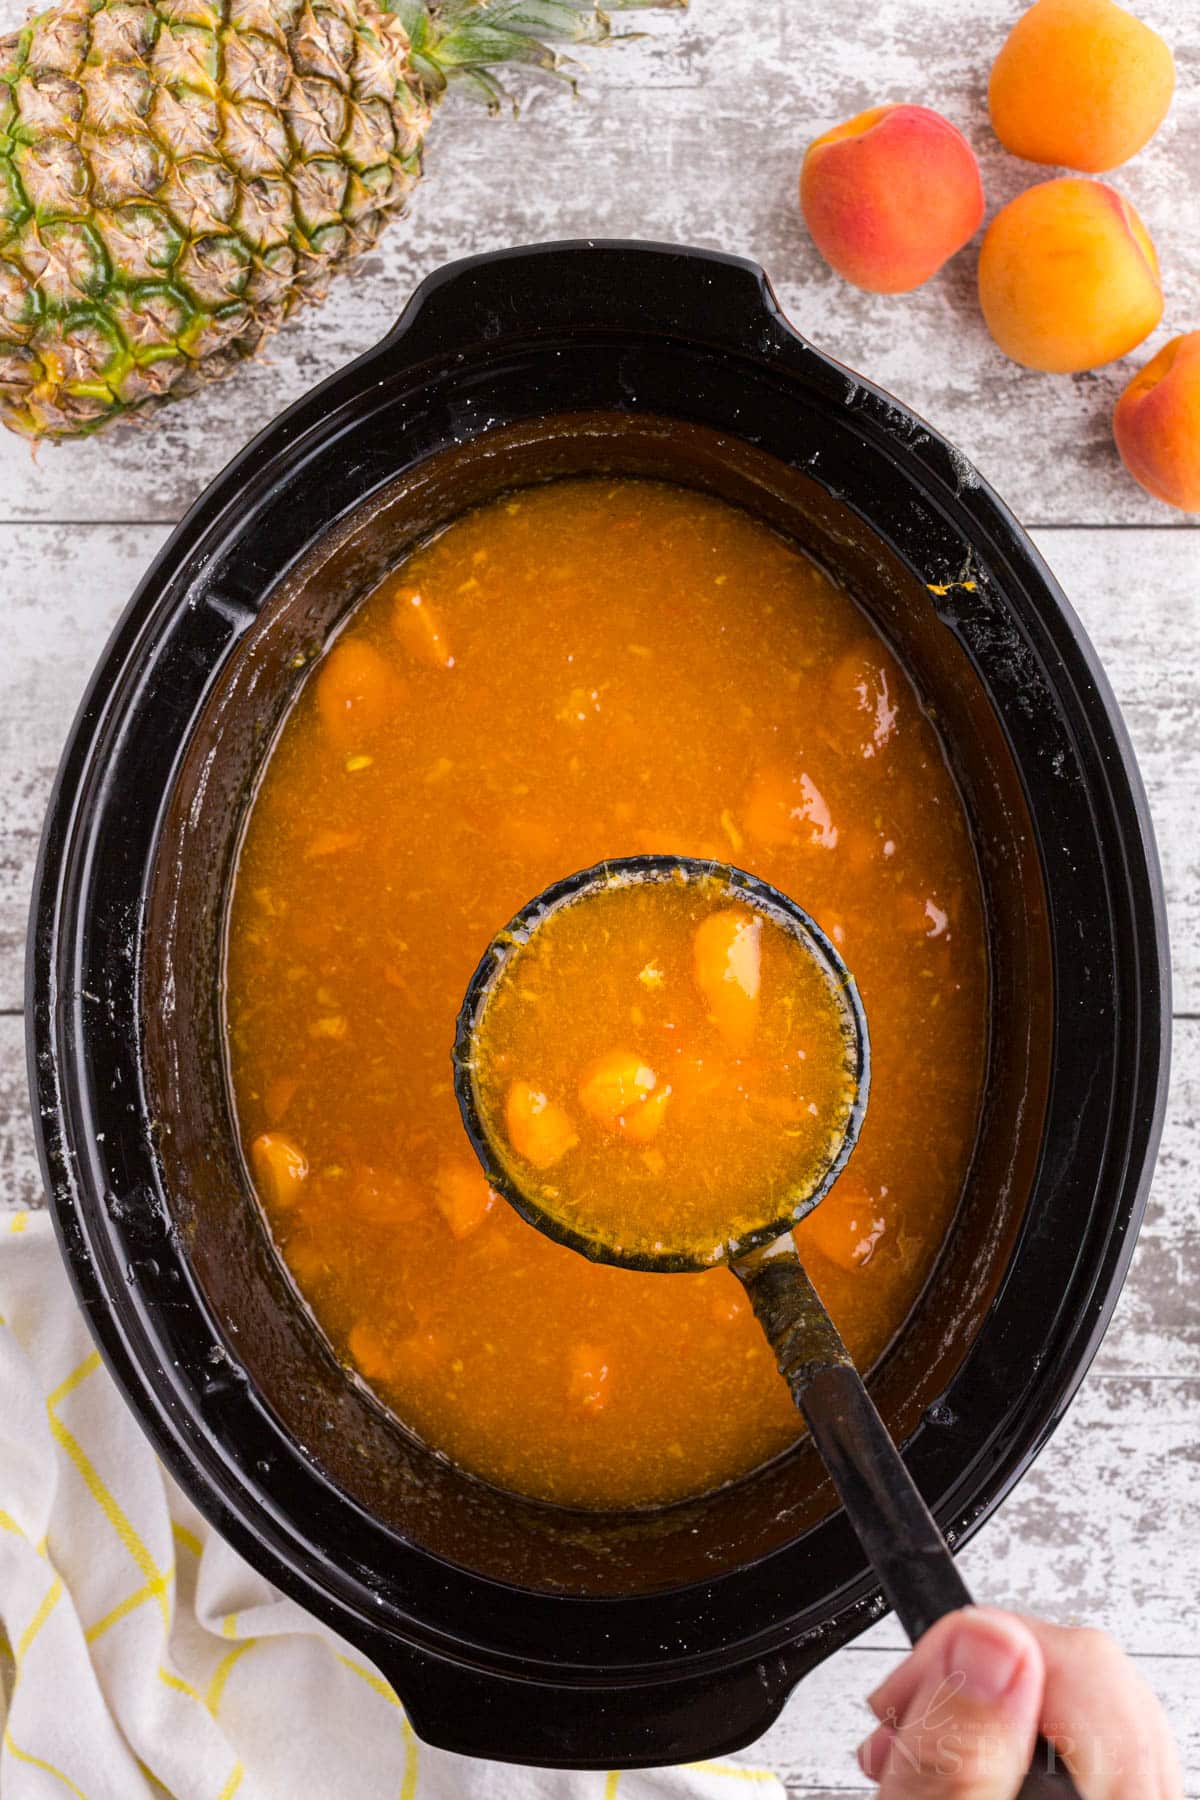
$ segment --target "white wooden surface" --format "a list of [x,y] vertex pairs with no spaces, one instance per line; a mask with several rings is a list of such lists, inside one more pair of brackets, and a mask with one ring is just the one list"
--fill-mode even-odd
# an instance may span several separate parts
[[[23,925],[40,820],[59,750],[87,674],[141,570],[194,495],[253,431],[304,389],[370,344],[386,327],[423,274],[449,258],[497,245],[577,235],[624,235],[691,241],[749,254],[766,265],[791,316],[820,345],[890,387],[958,442],[1026,519],[1102,652],[1140,755],[1159,833],[1170,904],[1176,974],[1176,1063],[1168,1125],[1145,1230],[1116,1320],[1074,1408],[1035,1470],[964,1555],[965,1574],[979,1596],[1107,1626],[1136,1657],[1166,1703],[1183,1747],[1189,1795],[1200,1795],[1200,1656],[1197,1652],[1200,1516],[1200,854],[1194,822],[1200,767],[1200,525],[1152,502],[1122,474],[1107,431],[1111,405],[1133,366],[1176,331],[1200,328],[1200,10],[1192,0],[1147,0],[1145,14],[1175,46],[1181,81],[1170,118],[1152,145],[1114,180],[1140,210],[1158,244],[1168,294],[1165,323],[1131,364],[1069,379],[1022,374],[993,352],[973,306],[974,248],[924,291],[898,300],[856,295],[828,273],[807,242],[793,201],[800,156],[811,135],[868,104],[907,99],[940,107],[966,131],[980,153],[991,206],[1036,176],[991,142],[982,103],[988,69],[1019,0],[823,0],[694,0],[688,16],[646,17],[647,39],[592,55],[580,102],[552,89],[533,92],[515,124],[454,104],[437,120],[415,209],[321,311],[290,327],[259,364],[144,431],[40,452],[3,437],[0,463],[0,1205],[39,1203],[22,1060]],[[796,1798],[865,1793],[851,1755],[868,1722],[862,1698],[902,1649],[897,1627],[887,1620],[808,1680],[756,1754],[782,1769]],[[20,20],[20,0],[0,0],[0,30]]]

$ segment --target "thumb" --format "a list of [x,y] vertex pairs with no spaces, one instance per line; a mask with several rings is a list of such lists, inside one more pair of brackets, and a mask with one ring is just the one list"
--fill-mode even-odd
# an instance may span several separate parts
[[1012,1614],[974,1607],[946,1616],[927,1632],[904,1662],[869,1699],[881,1725],[859,1749],[859,1762],[865,1773],[880,1784],[880,1800],[1014,1800],[1030,1765],[1043,1697],[1045,1673],[1042,1651],[1032,1632]]

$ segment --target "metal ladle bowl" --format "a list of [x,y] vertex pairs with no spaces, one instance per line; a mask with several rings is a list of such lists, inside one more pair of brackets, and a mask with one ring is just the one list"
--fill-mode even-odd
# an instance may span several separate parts
[[[758,877],[719,862],[655,854],[602,862],[553,884],[527,903],[490,942],[469,983],[458,1018],[453,1055],[455,1091],[466,1131],[490,1183],[525,1220],[550,1237],[596,1261],[665,1273],[684,1273],[726,1262],[741,1282],[880,1584],[913,1643],[941,1617],[973,1603],[945,1542],[798,1255],[790,1229],[817,1206],[845,1166],[857,1140],[867,1105],[870,1060],[867,1021],[855,983],[835,946],[800,905]],[[802,1192],[793,1192],[752,1228],[708,1254],[626,1252],[563,1222],[523,1189],[511,1162],[486,1130],[476,1086],[475,1049],[480,1022],[510,959],[554,913],[617,885],[678,879],[716,879],[737,900],[771,917],[819,961],[843,1000],[846,1066],[856,1088],[841,1141]],[[1078,1792],[1050,1746],[1039,1738],[1018,1800],[1063,1799]]]
[[[791,898],[756,876],[719,862],[650,854],[599,863],[552,884],[530,900],[490,942],[471,979],[458,1018],[453,1056],[456,1094],[466,1131],[491,1184],[530,1225],[591,1260],[648,1271],[682,1273],[740,1262],[755,1249],[777,1242],[813,1209],[833,1185],[854,1150],[867,1106],[870,1082],[870,1057],[867,1021],[857,987],[837,949],[815,920]],[[480,1023],[513,958],[553,916],[600,893],[625,886],[673,883],[680,880],[718,884],[732,900],[763,916],[792,937],[825,975],[840,1009],[847,1089],[853,1096],[842,1133],[803,1184],[774,1199],[769,1216],[731,1240],[630,1250],[578,1230],[523,1185],[521,1173],[488,1130],[476,1082],[476,1051]]]

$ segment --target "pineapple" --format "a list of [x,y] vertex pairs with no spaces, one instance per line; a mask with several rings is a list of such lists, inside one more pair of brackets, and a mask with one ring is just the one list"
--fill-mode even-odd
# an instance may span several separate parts
[[[470,83],[494,108],[504,93],[493,69],[509,61],[559,71],[551,41],[600,42],[610,30],[604,13],[581,0],[392,0],[390,11],[369,0],[64,0],[0,43],[0,418],[12,429],[36,438],[80,435],[195,390],[249,356],[301,304],[323,299],[329,278],[374,243],[386,221],[403,210],[421,172],[421,150],[433,108],[452,76]],[[617,5],[674,4],[679,0],[617,0]]]

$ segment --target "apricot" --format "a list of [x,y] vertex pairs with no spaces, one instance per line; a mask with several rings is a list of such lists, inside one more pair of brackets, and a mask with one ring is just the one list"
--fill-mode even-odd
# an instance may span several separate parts
[[393,1360],[386,1337],[377,1327],[367,1321],[359,1321],[349,1331],[347,1344],[352,1360],[362,1375],[369,1380],[385,1380],[391,1374]]
[[1132,380],[1117,401],[1112,425],[1119,453],[1128,471],[1150,493],[1167,504],[1189,511],[1200,511],[1200,330],[1173,338]]
[[527,1081],[516,1080],[510,1086],[506,1101],[505,1122],[510,1143],[517,1154],[540,1170],[554,1165],[576,1145],[578,1138],[569,1115],[564,1109]]
[[257,1190],[266,1203],[281,1208],[290,1207],[298,1201],[309,1172],[308,1160],[301,1148],[286,1134],[275,1130],[258,1134],[250,1146],[250,1164]]
[[498,1200],[479,1165],[462,1157],[442,1161],[439,1166],[434,1186],[435,1202],[453,1237],[460,1241],[472,1235],[483,1223]]
[[579,1099],[584,1111],[606,1129],[628,1137],[639,1143],[648,1142],[662,1125],[671,1088],[658,1085],[656,1072],[635,1052],[619,1048],[597,1059],[586,1073],[579,1089]]
[[392,1227],[415,1222],[423,1216],[425,1209],[420,1192],[414,1182],[406,1176],[370,1166],[363,1166],[354,1172],[342,1196],[342,1205],[355,1219],[372,1226]]
[[839,832],[826,799],[808,774],[779,765],[769,765],[755,772],[746,798],[742,820],[746,833],[763,844],[777,848],[810,844],[829,849],[837,847]]
[[1122,356],[1141,342],[1160,320],[1163,303],[1156,250],[1133,207],[1107,184],[1064,176],[1028,188],[998,212],[985,233],[979,263],[979,296],[987,327],[1001,349],[1016,362],[1035,369],[1064,373],[1094,368]]
[[413,589],[403,589],[397,596],[392,620],[394,633],[415,661],[429,667],[448,670],[453,668],[455,660],[445,628],[438,613],[426,597]]
[[761,978],[761,918],[742,907],[733,907],[711,914],[698,925],[694,937],[694,971],[696,982],[710,1009],[710,1018],[735,1054],[742,1054],[750,1048],[758,1021]]
[[838,1182],[831,1191],[795,1229],[794,1234],[802,1260],[813,1248],[845,1271],[851,1272],[866,1265],[886,1229],[886,1220],[877,1204],[864,1188],[842,1181]]
[[1176,77],[1171,50],[1156,32],[1111,0],[1036,0],[1013,27],[992,68],[988,96],[993,129],[1007,150],[1030,161],[1094,173],[1111,169],[1129,159],[1149,141],[1167,113]]
[[926,281],[973,236],[983,219],[984,197],[978,162],[962,133],[941,115],[923,106],[891,105],[868,110],[818,137],[806,151],[800,179],[800,198],[803,217],[821,255],[840,275],[860,288],[883,293],[911,291]]
[[316,698],[321,719],[336,744],[342,748],[356,748],[387,719],[393,708],[395,695],[392,673],[383,657],[371,646],[356,638],[347,638],[335,643],[325,657],[317,677]]
[[864,640],[845,651],[834,664],[828,679],[831,733],[839,745],[868,761],[885,750],[896,729],[900,680],[894,661],[880,643]]

